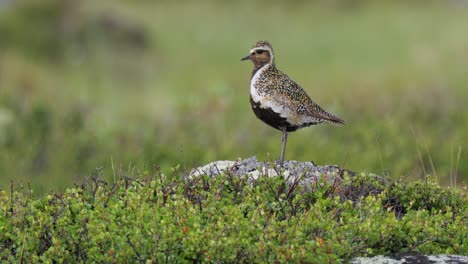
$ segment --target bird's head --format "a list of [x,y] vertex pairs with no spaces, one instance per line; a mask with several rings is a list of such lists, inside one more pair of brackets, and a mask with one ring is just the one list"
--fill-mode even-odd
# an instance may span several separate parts
[[250,54],[242,58],[241,61],[247,60],[251,60],[253,63],[255,67],[263,66],[264,65],[270,63],[270,64],[274,64],[274,56],[273,49],[271,45],[268,41],[257,41],[250,50]]

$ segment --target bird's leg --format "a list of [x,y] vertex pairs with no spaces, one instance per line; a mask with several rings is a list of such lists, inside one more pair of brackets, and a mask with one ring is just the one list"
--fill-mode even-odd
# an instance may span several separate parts
[[282,146],[280,159],[279,164],[282,166],[284,162],[285,152],[286,145],[287,139],[288,134],[287,133],[285,126],[284,128],[281,128],[282,134]]

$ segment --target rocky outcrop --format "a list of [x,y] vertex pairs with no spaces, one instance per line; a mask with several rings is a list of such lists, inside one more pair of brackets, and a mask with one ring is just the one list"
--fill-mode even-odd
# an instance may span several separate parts
[[451,264],[468,264],[468,256],[448,255],[414,255],[406,254],[396,257],[377,256],[368,258],[356,258],[350,262],[353,264],[422,264],[433,263],[444,264],[442,263]]
[[227,173],[234,174],[240,177],[247,177],[251,180],[257,180],[260,176],[272,177],[282,175],[290,182],[293,182],[300,178],[301,184],[305,185],[316,181],[325,176],[329,181],[334,181],[337,176],[342,176],[346,173],[350,175],[355,175],[355,173],[351,171],[342,169],[338,166],[334,165],[319,166],[310,161],[306,162],[292,161],[285,161],[282,166],[268,162],[262,162],[257,160],[255,156],[239,161],[218,161],[212,162],[204,166],[194,169],[190,172],[190,176],[208,175],[214,177],[218,175]]
[[[358,201],[360,197],[381,192],[386,183],[384,178],[373,174],[366,174],[362,177],[356,177],[359,175],[352,171],[340,168],[339,166],[331,165],[320,166],[310,161],[305,162],[293,161],[285,161],[283,166],[274,163],[258,161],[255,156],[243,160],[235,161],[216,161],[192,170],[188,177],[191,178],[206,175],[213,177],[223,174],[234,175],[242,178],[246,177],[251,184],[263,177],[276,177],[280,175],[285,178],[285,183],[291,186],[301,185],[305,191],[315,191],[317,188],[317,184],[325,181],[338,187],[334,195],[340,196],[342,200],[347,200]],[[343,181],[345,176],[350,176],[351,180]],[[369,181],[369,177],[374,179]]]

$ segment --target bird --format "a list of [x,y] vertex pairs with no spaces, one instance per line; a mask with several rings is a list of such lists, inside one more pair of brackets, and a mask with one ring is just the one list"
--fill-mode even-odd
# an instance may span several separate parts
[[250,88],[250,99],[251,107],[257,118],[272,127],[282,132],[282,145],[280,157],[278,164],[282,166],[284,162],[287,139],[289,132],[293,132],[299,129],[324,122],[334,124],[344,124],[345,121],[326,111],[311,99],[304,89],[283,72],[277,69],[275,62],[275,55],[272,45],[267,41],[257,41],[252,47],[249,54],[241,59],[241,61],[251,60],[254,67],[251,75]]

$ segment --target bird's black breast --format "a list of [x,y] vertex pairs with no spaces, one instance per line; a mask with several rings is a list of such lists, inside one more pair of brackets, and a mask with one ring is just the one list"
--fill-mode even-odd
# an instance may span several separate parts
[[[282,128],[286,127],[286,131],[291,132],[296,130],[304,126],[301,126],[293,125],[288,122],[286,118],[281,117],[278,113],[274,112],[271,108],[263,107],[258,103],[254,101],[253,101],[252,97],[250,97],[250,101],[253,112],[254,112],[258,119],[262,120],[265,123],[276,129],[281,130],[282,130]],[[306,124],[303,125],[306,126]]]

